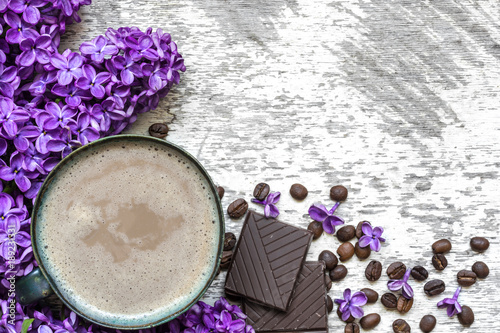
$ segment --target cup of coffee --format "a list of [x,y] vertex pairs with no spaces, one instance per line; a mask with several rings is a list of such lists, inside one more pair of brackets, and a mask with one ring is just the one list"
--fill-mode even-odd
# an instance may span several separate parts
[[72,311],[94,323],[115,329],[137,329],[153,327],[169,321],[190,308],[206,291],[216,275],[223,247],[224,217],[216,188],[206,171],[195,158],[177,146],[156,138],[133,135],[120,135],[98,140],[76,150],[60,162],[48,175],[35,201],[32,215],[31,232],[33,252],[40,267],[17,283],[18,300],[24,304],[29,304],[54,292]]

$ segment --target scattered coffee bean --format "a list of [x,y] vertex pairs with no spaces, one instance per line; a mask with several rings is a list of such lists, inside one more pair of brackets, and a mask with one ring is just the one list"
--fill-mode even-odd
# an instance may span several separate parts
[[220,267],[221,269],[225,269],[229,268],[232,258],[233,252],[231,251],[223,251],[221,260]]
[[379,261],[373,260],[367,266],[365,270],[365,274],[366,278],[370,281],[376,281],[381,277],[382,267],[381,263]]
[[427,282],[424,286],[424,292],[429,296],[434,296],[440,294],[445,291],[445,283],[441,280],[437,279]]
[[390,264],[386,272],[389,278],[392,279],[400,279],[404,276],[406,271],[406,267],[404,263],[400,262],[395,262],[391,264]]
[[359,222],[356,228],[356,236],[358,239],[362,237],[364,234],[362,230],[362,227],[363,223],[367,223],[371,225],[371,223],[367,221],[363,221]]
[[381,302],[386,308],[390,309],[394,309],[397,307],[397,303],[398,299],[397,298],[394,294],[390,293],[384,293],[381,298]]
[[254,190],[253,192],[253,196],[257,199],[262,201],[266,198],[270,191],[270,187],[268,184],[264,183],[260,183],[256,185]]
[[378,294],[375,290],[368,288],[364,288],[360,290],[366,295],[368,300],[367,302],[370,303],[375,303],[378,299],[379,295]]
[[337,250],[337,253],[339,256],[340,261],[344,262],[345,261],[349,260],[354,254],[354,246],[349,242],[347,242],[340,245]]
[[229,232],[227,232],[226,234],[225,232],[224,246],[223,250],[225,251],[229,251],[233,249],[236,243],[236,237],[233,233]]
[[158,138],[163,138],[167,136],[169,129],[167,125],[162,123],[155,123],[150,126],[148,132],[149,130],[149,135]]
[[361,327],[365,330],[373,329],[374,328],[379,324],[381,319],[380,315],[375,313],[371,313],[361,318],[359,322]]
[[447,267],[448,263],[446,257],[442,254],[435,254],[432,258],[432,263],[436,270],[443,270]]
[[489,269],[487,265],[483,262],[479,261],[475,263],[474,263],[472,267],[472,270],[475,274],[476,272],[477,277],[482,279],[486,278],[489,274]]
[[397,302],[397,310],[401,313],[403,314],[408,312],[412,307],[413,303],[413,297],[412,299],[408,299],[406,298],[402,295],[400,295]]
[[323,231],[322,223],[317,221],[314,221],[309,224],[307,229],[313,233],[313,239],[317,239],[322,235]]
[[452,245],[450,241],[446,239],[441,239],[432,244],[432,251],[437,254],[438,253],[442,253],[440,254],[446,253],[450,251],[452,247]]
[[318,257],[318,260],[324,262],[327,270],[333,270],[338,264],[338,260],[336,256],[332,252],[328,250],[323,250]]
[[[354,322],[355,318],[351,315],[350,316],[347,320],[343,321],[347,323],[351,323]],[[340,320],[341,319],[342,321],[342,313],[338,307],[337,310],[337,314]]]
[[427,279],[428,277],[428,272],[424,267],[420,266],[416,266],[412,268],[411,275],[415,280],[419,281],[423,281]]
[[409,333],[411,332],[411,328],[410,326],[405,320],[401,319],[398,319],[394,321],[392,325],[394,333]]
[[470,245],[472,249],[473,250],[477,252],[482,252],[486,251],[489,247],[489,242],[486,238],[482,237],[473,237],[470,241]]
[[435,317],[432,315],[425,315],[421,320],[419,326],[423,333],[430,333],[435,327],[437,322]]
[[342,280],[346,276],[348,272],[347,268],[343,265],[337,265],[334,269],[330,271],[330,277],[332,281],[337,281]]
[[371,254],[371,250],[370,246],[363,247],[363,248],[359,246],[359,242],[356,242],[355,249],[356,250],[354,250],[357,257],[361,260],[367,259],[370,255]]
[[330,198],[334,201],[345,201],[348,195],[348,189],[341,185],[335,185],[337,186],[333,186],[330,190]]
[[326,301],[327,309],[328,313],[329,313],[333,310],[333,306],[334,306],[333,302],[330,296],[328,294],[327,296],[327,303]]
[[458,319],[460,323],[464,326],[471,326],[474,321],[474,314],[472,310],[469,306],[465,305],[463,305],[462,308],[462,312],[458,314]]
[[472,271],[464,270],[462,270],[457,273],[457,281],[459,285],[464,287],[468,287],[472,285],[476,282],[477,278],[477,274]]
[[221,186],[218,186],[217,189],[218,195],[220,199],[222,199],[225,193],[225,189]]
[[227,211],[228,214],[231,218],[236,219],[240,218],[245,215],[246,212],[248,208],[248,203],[243,199],[241,198],[234,201],[228,206]]
[[306,198],[308,194],[308,191],[306,187],[300,184],[293,184],[290,189],[290,194],[294,199],[298,200],[302,200]]
[[337,231],[336,236],[340,242],[346,242],[354,238],[356,233],[356,230],[354,226],[350,225],[345,225],[347,226],[344,226]]
[[327,291],[330,291],[332,287],[332,280],[331,280],[329,275],[327,274],[325,274],[325,284]]
[[358,325],[355,323],[349,323],[345,325],[344,333],[360,333],[360,329]]

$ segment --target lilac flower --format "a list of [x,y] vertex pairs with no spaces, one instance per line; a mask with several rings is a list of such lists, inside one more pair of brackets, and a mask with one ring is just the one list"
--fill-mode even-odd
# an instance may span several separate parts
[[29,89],[30,92],[34,95],[41,95],[45,93],[47,89],[47,85],[53,83],[57,80],[56,71],[50,71],[48,72],[44,72],[41,76],[40,74],[31,85]]
[[29,234],[24,231],[20,231],[20,222],[18,217],[12,215],[4,220],[0,220],[0,232],[1,254],[5,259],[9,259],[9,247],[16,245],[25,248],[31,246],[31,238]]
[[348,287],[343,294],[344,299],[335,299],[335,303],[339,304],[339,310],[342,314],[341,318],[343,321],[347,321],[351,315],[355,318],[359,318],[363,317],[364,313],[363,309],[361,307],[366,304],[368,300],[364,292],[358,291],[351,295],[351,291]]
[[270,218],[275,218],[279,215],[279,211],[275,204],[279,201],[280,197],[280,192],[271,192],[273,193],[269,193],[265,200],[260,200],[253,198],[251,201],[258,204],[264,205],[264,214],[267,218],[272,217]]
[[77,87],[83,90],[90,90],[91,94],[95,97],[99,99],[103,98],[106,92],[104,87],[101,85],[106,83],[110,78],[111,74],[107,72],[101,72],[97,74],[95,69],[90,65],[83,65],[83,76],[79,78],[76,82]]
[[453,298],[446,298],[437,303],[437,307],[440,308],[447,308],[447,314],[449,317],[453,317],[454,315],[462,312],[462,308],[457,299],[460,293],[462,287],[458,287],[454,294]]
[[378,227],[372,228],[371,223],[364,222],[362,225],[362,230],[364,235],[359,239],[359,246],[362,247],[370,246],[371,250],[378,252],[381,248],[381,242],[385,242],[385,239],[381,237],[384,231],[382,227]]
[[149,80],[148,82],[149,86],[153,91],[157,91],[161,89],[166,86],[167,82],[167,69],[162,67],[160,61],[155,61],[153,65],[149,64],[145,64],[141,67],[142,71],[145,76],[149,76]]
[[0,40],[0,64],[4,64],[5,63],[7,59],[7,55],[10,51],[10,50],[9,46],[5,40],[1,39]]
[[61,97],[65,97],[65,101],[67,105],[73,108],[77,107],[82,103],[82,99],[84,100],[88,100],[92,99],[90,92],[79,88],[72,82],[68,85],[55,84],[52,89],[51,92],[56,95]]
[[0,124],[2,125],[1,132],[5,137],[10,138],[14,138],[18,133],[18,124],[22,124],[28,120],[29,120],[29,115],[25,110],[18,108],[14,109],[14,104],[11,99],[5,98],[0,97]]
[[11,0],[9,6],[10,9],[16,13],[23,14],[22,18],[27,22],[34,25],[38,23],[40,19],[40,12],[37,7],[42,7],[48,2],[44,0]]
[[234,320],[231,315],[227,310],[223,310],[220,315],[220,317],[215,324],[215,327],[218,332],[241,332],[245,327],[245,323],[242,319],[238,319]]
[[23,163],[24,165],[23,157],[20,153],[16,151],[11,155],[10,162],[10,166],[4,166],[0,167],[0,179],[7,181],[14,180],[19,189],[24,192],[28,190],[31,184],[29,178],[35,178],[35,175],[23,169]]
[[18,61],[21,66],[31,66],[35,61],[35,60],[41,64],[46,64],[50,61],[50,57],[49,53],[46,49],[51,45],[51,39],[49,35],[41,35],[35,39],[29,38],[23,40],[20,44],[20,48],[23,52],[21,54],[18,58]]
[[62,54],[64,55],[53,54],[50,61],[53,66],[58,69],[57,76],[59,84],[63,85],[67,85],[72,82],[74,78],[78,79],[81,75],[81,67],[83,63],[83,57],[76,53],[72,52],[66,52]]
[[118,82],[111,82],[105,87],[106,95],[112,98],[115,103],[119,108],[123,109],[125,105],[125,102],[130,95],[130,87],[122,84]]
[[344,224],[344,220],[341,218],[333,214],[337,208],[341,204],[338,202],[329,210],[322,204],[317,205],[313,205],[310,207],[308,212],[311,218],[314,220],[322,223],[324,231],[330,234],[334,234],[336,226]]
[[151,61],[159,60],[159,57],[157,51],[151,48],[154,44],[152,38],[146,35],[142,35],[138,40],[131,36],[127,36],[124,41],[127,46],[131,49],[130,54],[131,58],[135,61],[139,61],[143,57]]
[[413,289],[411,287],[407,282],[409,278],[412,269],[408,269],[405,273],[405,274],[402,280],[397,280],[393,279],[389,280],[387,285],[389,290],[393,291],[397,291],[402,289],[402,293],[404,297],[408,299],[412,299],[414,295]]
[[68,155],[72,152],[73,148],[80,147],[81,143],[78,141],[73,139],[71,135],[71,131],[64,129],[60,139],[54,139],[50,140],[47,144],[47,149],[51,152],[61,152],[61,159]]
[[32,125],[28,125],[23,127],[18,131],[13,140],[15,146],[18,151],[22,152],[26,151],[29,147],[31,141],[34,141],[36,137],[40,135],[38,128]]
[[13,44],[18,44],[24,39],[29,38],[36,39],[39,35],[33,28],[32,30],[32,25],[22,21],[20,17],[16,14],[9,11],[4,14],[4,19],[7,24],[12,28],[7,31],[5,38],[8,43]]
[[19,219],[24,219],[25,215],[25,211],[21,208],[15,207],[15,203],[13,199],[9,194],[5,193],[0,193],[0,220],[2,221],[6,219],[11,216],[15,216]]
[[133,82],[135,77],[139,78],[143,76],[140,66],[135,62],[131,56],[130,51],[125,53],[125,56],[118,56],[112,59],[113,65],[119,70],[121,70],[120,74],[122,81],[125,85],[131,85]]
[[97,63],[103,63],[105,55],[114,55],[118,53],[118,48],[112,44],[108,45],[105,37],[101,35],[98,36],[90,42],[86,42],[82,43],[80,47],[80,51],[83,55],[90,56],[91,59]]
[[70,128],[73,134],[77,135],[78,141],[82,144],[80,145],[85,145],[90,142],[97,140],[100,136],[98,130],[90,126],[90,118],[89,114],[85,113],[81,113],[78,117],[76,122],[69,125]]
[[57,104],[53,102],[46,103],[45,109],[48,115],[47,119],[44,123],[44,127],[50,130],[56,129],[58,127],[65,128],[70,122],[74,122],[73,116],[78,112],[74,109],[67,105],[63,106],[62,108]]
[[0,64],[0,91],[3,95],[7,97],[12,98],[14,93],[14,89],[11,83],[15,80],[17,73],[17,69],[15,66],[11,66],[6,68],[3,64]]

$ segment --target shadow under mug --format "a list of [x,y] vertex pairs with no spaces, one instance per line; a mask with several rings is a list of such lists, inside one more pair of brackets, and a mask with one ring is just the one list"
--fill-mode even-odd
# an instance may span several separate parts
[[[39,192],[34,204],[31,223],[31,235],[33,252],[39,266],[28,275],[16,282],[16,295],[19,302],[24,305],[33,303],[55,293],[69,309],[93,323],[110,328],[121,329],[140,329],[149,328],[163,324],[173,319],[189,309],[193,305],[204,295],[216,276],[222,252],[224,239],[224,216],[216,187],[205,169],[193,156],[180,147],[161,139],[137,135],[117,135],[92,142],[76,150],[63,159],[48,175]],[[211,271],[207,274],[204,286],[197,294],[188,299],[182,304],[169,313],[165,313],[161,318],[146,318],[141,322],[134,323],[133,325],[120,323],[120,320],[107,321],[100,318],[95,318],[81,311],[58,290],[56,282],[53,277],[49,275],[40,258],[39,247],[43,246],[37,238],[36,228],[38,212],[45,193],[58,173],[64,171],[64,167],[86,152],[97,150],[102,146],[111,142],[144,142],[162,145],[182,156],[191,162],[198,170],[199,174],[210,185],[208,190],[215,200],[211,200],[217,214],[217,251],[214,255],[216,259]]]

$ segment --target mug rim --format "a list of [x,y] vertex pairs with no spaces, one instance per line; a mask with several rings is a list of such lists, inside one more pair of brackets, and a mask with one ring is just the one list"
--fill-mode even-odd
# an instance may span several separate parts
[[[217,275],[217,270],[220,264],[225,232],[225,226],[224,215],[220,199],[218,195],[217,188],[207,171],[197,159],[184,149],[177,145],[162,139],[149,136],[133,134],[122,134],[101,138],[87,144],[73,151],[58,163],[49,173],[43,182],[37,195],[32,210],[30,230],[33,253],[40,270],[54,292],[58,297],[69,309],[88,321],[104,327],[116,329],[130,329],[137,330],[141,329],[152,328],[166,323],[177,317],[192,307],[206,292],[211,285]],[[40,207],[44,194],[50,186],[55,176],[64,166],[72,161],[75,157],[104,142],[125,140],[129,141],[133,139],[151,141],[163,145],[175,150],[193,163],[199,170],[202,176],[207,180],[214,198],[218,214],[219,234],[215,264],[212,268],[210,276],[201,290],[185,305],[177,311],[163,318],[144,325],[118,325],[102,322],[80,311],[65,298],[57,288],[53,278],[48,274],[39,256],[36,241],[36,232],[35,228],[37,219],[37,213]]]

